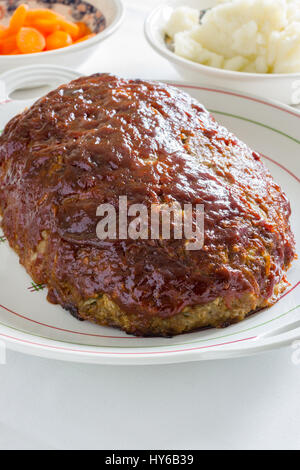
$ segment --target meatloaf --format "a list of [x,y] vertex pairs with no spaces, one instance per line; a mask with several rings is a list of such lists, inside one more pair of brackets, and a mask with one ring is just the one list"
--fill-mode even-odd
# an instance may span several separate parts
[[[48,287],[48,300],[61,306],[77,318],[120,328],[130,334],[145,336],[169,336],[205,327],[222,327],[244,319],[247,315],[275,302],[288,284],[285,275],[295,255],[293,236],[289,225],[290,205],[285,195],[269,173],[260,156],[218,123],[203,106],[190,96],[177,88],[162,83],[123,79],[107,74],[97,74],[78,79],[51,92],[9,122],[0,138],[0,209],[4,234],[33,280]],[[126,196],[129,204],[157,205],[184,204],[204,204],[204,243],[200,250],[186,250],[188,239],[115,238],[100,239],[96,232],[98,222],[97,207],[101,204],[111,204],[118,213],[119,196]]]

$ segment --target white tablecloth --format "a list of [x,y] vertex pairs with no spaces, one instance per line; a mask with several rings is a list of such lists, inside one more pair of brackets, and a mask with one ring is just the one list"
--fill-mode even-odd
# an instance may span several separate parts
[[[300,366],[294,366],[291,360],[292,348],[241,359],[176,365],[127,367],[94,366],[61,362],[36,358],[7,351],[7,365],[0,365],[0,449],[64,449],[88,448],[105,449],[153,449],[157,448],[186,449],[294,448],[300,449]],[[151,50],[143,36],[143,19],[145,14],[157,1],[126,0],[127,10],[125,21],[118,33],[106,41],[83,71],[87,72],[108,71],[126,76],[173,79],[179,78],[168,63]]]

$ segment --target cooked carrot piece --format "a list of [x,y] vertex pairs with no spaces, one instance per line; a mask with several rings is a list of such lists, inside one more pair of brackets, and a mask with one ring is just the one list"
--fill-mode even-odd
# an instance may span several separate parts
[[44,8],[46,9],[37,9],[29,10],[27,13],[27,20],[29,21],[33,21],[36,19],[46,19],[55,21],[62,17],[62,16],[55,12],[49,9]]
[[47,37],[46,40],[46,48],[47,50],[51,50],[61,48],[68,46],[72,44],[72,40],[71,35],[64,31],[57,31]]
[[74,44],[84,41],[93,37],[97,35],[94,33],[91,34],[87,34],[89,35],[84,36],[77,40]]
[[70,35],[73,40],[76,40],[79,36],[79,28],[77,25],[77,24],[71,22],[64,19],[60,19],[58,20],[60,28],[60,29],[66,32]]
[[16,48],[17,50],[17,44],[16,35],[12,35],[5,38],[0,41],[2,54],[6,55],[12,53]]
[[41,33],[46,35],[51,34],[56,31],[60,29],[59,23],[53,20],[41,19],[35,19],[35,20],[31,22],[31,26],[39,30]]
[[7,29],[8,28],[3,27],[5,26],[0,25],[0,39],[6,35]]
[[17,8],[11,17],[8,29],[8,33],[9,35],[16,34],[20,29],[24,25],[28,9],[28,7],[26,4],[22,4],[17,7]]
[[73,43],[84,41],[94,36],[90,28],[83,22],[73,22],[68,20],[62,15],[50,9],[44,8],[40,8],[29,10],[28,4],[21,4],[16,9],[12,16],[8,27],[0,25],[0,54],[26,54],[40,52],[46,49],[47,50],[57,49],[72,45]]
[[77,22],[76,25],[77,25],[79,30],[78,39],[82,38],[83,37],[92,33],[92,32],[88,26],[83,22]]
[[37,29],[28,27],[24,27],[20,29],[17,35],[17,45],[20,51],[24,54],[41,52],[45,48],[46,42],[44,37]]

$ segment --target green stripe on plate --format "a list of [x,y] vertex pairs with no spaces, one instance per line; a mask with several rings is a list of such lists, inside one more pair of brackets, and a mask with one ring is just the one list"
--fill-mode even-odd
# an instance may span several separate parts
[[257,121],[237,115],[225,112],[223,112],[215,110],[210,110],[208,111],[214,114],[218,114],[242,120],[246,122],[252,123],[270,130],[283,136],[297,143],[298,144],[300,144],[300,140],[297,139],[279,130],[267,125]]

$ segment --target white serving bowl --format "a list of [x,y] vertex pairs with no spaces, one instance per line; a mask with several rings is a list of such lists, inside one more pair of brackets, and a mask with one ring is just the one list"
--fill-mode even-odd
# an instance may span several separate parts
[[237,72],[214,68],[197,63],[183,58],[170,51],[166,45],[164,39],[164,28],[174,8],[180,6],[188,6],[201,10],[214,6],[217,2],[213,0],[172,0],[160,5],[152,11],[146,19],[144,29],[146,38],[155,51],[167,59],[174,67],[182,77],[190,82],[199,83],[209,86],[215,86],[234,89],[240,91],[244,91],[265,97],[278,100],[284,103],[289,104],[296,105],[300,103],[300,73],[282,74],[265,74]]
[[[63,48],[49,51],[45,51],[38,53],[14,55],[0,55],[0,73],[13,68],[29,65],[40,64],[52,64],[59,65],[76,69],[89,59],[101,42],[115,32],[122,22],[124,15],[124,6],[122,0],[86,0],[86,2],[94,6],[102,12],[106,20],[106,25],[105,29],[97,34],[93,37],[82,42]],[[38,7],[48,7],[43,1],[35,0],[35,3],[41,3]],[[29,5],[32,6],[29,0]]]

